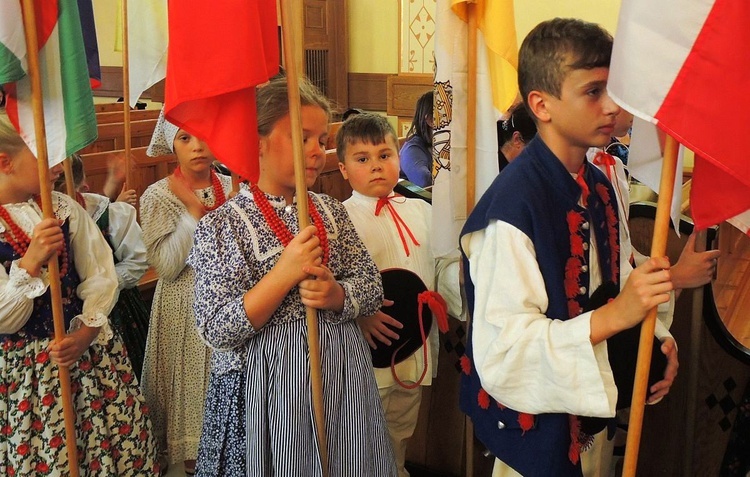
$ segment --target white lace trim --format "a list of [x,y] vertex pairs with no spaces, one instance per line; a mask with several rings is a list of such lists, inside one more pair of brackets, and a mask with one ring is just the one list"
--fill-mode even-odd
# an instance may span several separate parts
[[101,313],[96,313],[94,316],[78,315],[72,319],[68,331],[70,333],[80,328],[82,324],[91,327],[100,327],[100,330],[97,336],[94,340],[97,344],[105,345],[112,339],[114,335],[107,316]]
[[[43,215],[41,209],[33,198],[25,202],[5,205],[13,220],[27,235],[32,236],[33,229]],[[57,218],[63,220],[67,219],[71,214],[70,198],[57,192],[53,192],[52,197],[52,201],[53,209]],[[6,232],[6,228],[4,223],[0,223],[0,233]],[[3,236],[2,240],[6,241]]]
[[47,269],[43,268],[39,277],[33,277],[23,268],[18,265],[20,259],[12,262],[9,275],[9,285],[21,291],[27,299],[34,299],[44,294],[48,286]]
[[102,195],[87,193],[82,193],[86,204],[86,211],[96,223],[105,212],[110,204],[110,199]]

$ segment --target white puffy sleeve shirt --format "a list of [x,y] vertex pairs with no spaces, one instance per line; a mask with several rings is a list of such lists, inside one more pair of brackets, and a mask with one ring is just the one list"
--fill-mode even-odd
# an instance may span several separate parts
[[[110,249],[96,225],[80,205],[67,196],[55,192],[52,197],[54,209],[58,218],[69,220],[70,240],[76,270],[81,280],[76,292],[83,302],[82,314],[73,318],[70,325],[70,331],[77,329],[81,323],[93,327],[102,327],[97,340],[101,343],[106,343],[113,335],[107,318],[118,298],[117,279]],[[38,277],[31,277],[14,261],[11,266],[10,273],[6,273],[4,268],[0,266],[0,333],[14,333],[24,325],[32,313],[34,299],[44,293],[49,284],[46,267]],[[34,226],[42,220],[42,212],[33,200],[21,203],[4,205],[15,222],[31,237]],[[0,224],[0,233],[5,231],[4,224]]]

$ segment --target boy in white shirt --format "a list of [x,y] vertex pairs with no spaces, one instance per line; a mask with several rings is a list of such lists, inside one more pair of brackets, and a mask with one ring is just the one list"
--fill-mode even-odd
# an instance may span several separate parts
[[[397,268],[409,270],[419,276],[429,291],[442,287],[445,297],[454,297],[449,308],[454,316],[460,315],[461,306],[458,289],[458,262],[454,260],[439,265],[430,248],[431,222],[431,206],[423,200],[407,198],[394,194],[393,189],[399,179],[400,168],[397,136],[385,117],[368,112],[348,118],[337,134],[337,151],[341,173],[353,189],[352,197],[343,202],[359,235],[380,271]],[[427,342],[404,360],[389,368],[374,368],[375,374],[393,445],[400,477],[409,476],[404,467],[407,442],[416,427],[421,399],[421,387],[430,385],[435,374],[438,348],[437,326],[433,323]],[[374,315],[360,317],[357,321],[372,349],[389,345],[399,338],[397,330],[403,327],[398,320],[380,311]],[[437,270],[442,278],[440,284],[436,283]]]

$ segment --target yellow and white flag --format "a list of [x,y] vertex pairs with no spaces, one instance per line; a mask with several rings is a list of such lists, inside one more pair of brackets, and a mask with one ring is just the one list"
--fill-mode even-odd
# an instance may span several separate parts
[[477,88],[476,122],[476,196],[477,201],[498,174],[498,151],[496,123],[502,113],[509,108],[517,95],[517,47],[513,0],[479,0],[475,6],[478,28],[477,85],[468,85],[468,31],[466,2],[462,0],[437,0],[436,16],[435,53],[436,64],[434,105],[435,125],[433,140],[434,177],[433,196],[433,253],[438,257],[449,255],[457,248],[459,234],[467,215],[466,197],[467,115],[467,93],[469,88]]
[[[166,77],[168,38],[167,0],[128,0],[128,7],[129,81],[130,85],[129,104],[134,107],[142,92]],[[122,51],[122,0],[119,3],[115,50]]]

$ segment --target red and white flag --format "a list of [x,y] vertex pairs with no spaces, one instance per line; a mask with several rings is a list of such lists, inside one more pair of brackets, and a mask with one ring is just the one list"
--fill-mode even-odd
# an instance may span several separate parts
[[[217,159],[243,178],[256,182],[259,172],[257,123],[255,99],[255,86],[265,82],[278,71],[279,53],[276,0],[229,0],[218,2],[211,0],[179,0],[169,2],[169,39],[165,99],[165,115],[169,121],[205,141]],[[200,28],[196,30],[196,15],[200,16]]]
[[[731,0],[630,0],[622,4],[615,41],[608,87],[610,94],[616,102],[639,117],[650,121],[696,153],[691,196],[691,211],[698,230],[738,215],[750,209],[750,164],[743,143],[749,129],[741,113],[750,110],[750,56],[742,51],[743,45],[750,45],[750,2]],[[630,162],[639,160],[631,155]]]

